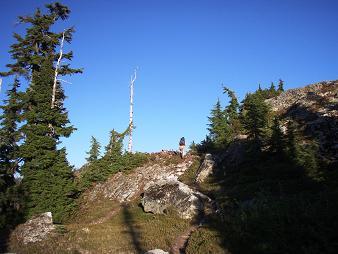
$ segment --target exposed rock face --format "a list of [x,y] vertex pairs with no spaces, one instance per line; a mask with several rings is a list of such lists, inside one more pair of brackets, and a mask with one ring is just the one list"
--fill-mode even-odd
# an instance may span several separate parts
[[161,162],[154,164],[149,164],[141,167],[134,170],[128,174],[121,172],[117,173],[107,181],[103,183],[97,184],[89,193],[88,197],[89,201],[92,201],[103,195],[103,197],[112,200],[116,200],[120,202],[127,202],[131,201],[140,196],[141,193],[143,193],[145,185],[149,183],[167,179],[176,179],[185,172],[185,170],[189,168],[193,162],[193,156],[176,165],[162,165]]
[[52,218],[52,214],[51,212],[48,212],[44,213],[34,217],[23,224],[20,225],[13,231],[12,236],[18,239],[16,240],[25,244],[41,241],[47,238],[49,234],[51,234],[55,229]]
[[191,219],[198,215],[201,210],[203,209],[205,200],[206,201],[210,202],[210,199],[201,193],[193,190],[187,185],[175,179],[167,179],[148,184],[145,189],[144,195],[142,199],[142,203],[145,212],[151,212],[157,214],[161,214],[165,213],[167,209],[171,208],[175,210],[181,218],[186,219]]
[[271,105],[272,109],[285,117],[290,118],[300,123],[303,128],[304,135],[316,140],[320,147],[320,151],[322,156],[331,161],[338,161],[338,81],[329,81],[314,84],[301,88],[288,90],[276,97],[268,100],[266,102]]
[[208,176],[212,175],[215,164],[214,160],[213,159],[211,154],[206,154],[203,162],[198,170],[197,176],[196,178],[196,182],[200,183],[205,181],[205,180]]
[[225,169],[230,166],[230,167],[234,168],[238,166],[244,161],[246,153],[245,145],[247,140],[247,135],[237,135],[235,138],[234,142],[232,142],[226,150],[226,151],[218,155],[217,160],[217,162],[225,167],[224,169]]
[[150,250],[145,253],[146,254],[169,254],[169,252],[166,252],[160,249],[153,249],[155,250]]

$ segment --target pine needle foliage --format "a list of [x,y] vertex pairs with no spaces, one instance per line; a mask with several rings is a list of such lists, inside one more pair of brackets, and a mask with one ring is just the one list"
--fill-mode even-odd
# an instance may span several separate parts
[[[60,82],[58,80],[55,107],[51,107],[52,90],[55,72],[55,64],[59,56],[58,49],[63,33],[66,42],[71,43],[74,28],[68,28],[61,32],[54,32],[50,29],[58,21],[69,18],[70,11],[67,7],[59,3],[46,4],[46,12],[38,8],[32,16],[19,16],[19,22],[28,26],[24,35],[14,34],[16,41],[11,47],[10,53],[14,62],[6,65],[10,70],[1,73],[2,76],[19,75],[26,77],[30,83],[22,99],[22,125],[19,131],[23,134],[24,140],[18,152],[23,161],[21,172],[23,178],[22,183],[25,193],[27,212],[28,216],[38,213],[49,211],[53,213],[54,220],[59,222],[70,212],[73,206],[73,198],[75,192],[72,169],[67,160],[65,150],[58,148],[60,138],[69,137],[75,129],[69,122],[68,113],[63,105],[65,96]],[[62,76],[81,72],[81,70],[71,68],[69,63],[62,63],[59,68],[59,75]],[[71,60],[73,56],[72,52],[65,52],[62,60]]]
[[92,136],[91,139],[91,147],[89,152],[86,153],[89,155],[86,159],[88,163],[93,163],[91,162],[97,161],[100,155],[100,150],[101,146],[100,144],[94,136]]

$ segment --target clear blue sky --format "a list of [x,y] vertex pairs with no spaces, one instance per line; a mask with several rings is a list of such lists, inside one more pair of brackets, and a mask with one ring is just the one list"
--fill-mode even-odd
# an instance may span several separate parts
[[[74,24],[76,31],[72,44],[68,47],[74,51],[73,67],[84,67],[84,73],[66,79],[74,84],[64,86],[68,98],[66,102],[71,122],[79,129],[70,137],[62,142],[66,146],[70,163],[79,166],[84,163],[91,135],[96,136],[103,146],[107,144],[110,130],[114,128],[121,131],[127,127],[129,114],[129,80],[134,67],[139,66],[139,74],[135,84],[135,119],[134,146],[137,151],[157,151],[163,149],[177,149],[179,138],[184,135],[189,144],[194,139],[197,143],[205,137],[207,120],[211,108],[219,96],[224,106],[228,99],[222,94],[221,82],[236,91],[241,99],[246,92],[255,90],[259,82],[265,87],[281,78],[286,81],[286,88],[300,87],[313,82],[338,79],[338,1],[333,0],[303,1],[292,0],[240,1],[215,0],[167,1],[90,0],[72,1],[59,1],[69,6],[72,12],[69,20],[56,26],[59,30]],[[31,0],[0,0],[1,7],[0,24],[0,69],[5,71],[5,64],[10,62],[8,51],[13,42],[12,33],[24,31],[22,27],[15,24],[19,15],[32,14],[36,7],[42,6],[49,1]],[[4,79],[4,90],[11,80]],[[0,99],[4,99],[4,91],[1,92]]]

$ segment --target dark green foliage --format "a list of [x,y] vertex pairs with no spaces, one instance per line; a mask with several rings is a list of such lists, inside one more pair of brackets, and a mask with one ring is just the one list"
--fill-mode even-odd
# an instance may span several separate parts
[[[46,5],[48,10],[45,14],[39,9],[31,16],[18,17],[21,23],[28,25],[24,36],[14,34],[16,41],[11,47],[10,52],[15,63],[8,64],[9,71],[0,74],[5,76],[17,74],[25,76],[30,82],[28,88],[22,97],[22,125],[20,129],[24,139],[18,153],[23,162],[21,173],[23,177],[22,186],[25,192],[27,213],[28,216],[37,213],[51,211],[55,220],[60,221],[72,209],[75,190],[74,187],[72,170],[67,161],[64,149],[57,149],[60,137],[69,137],[74,130],[73,126],[69,125],[68,114],[63,105],[65,97],[61,84],[57,82],[57,89],[55,107],[51,107],[52,89],[54,79],[55,63],[59,56],[57,48],[60,44],[62,33],[55,33],[50,30],[57,20],[63,20],[68,18],[70,11],[67,7],[57,3]],[[82,72],[78,69],[72,69],[68,63],[61,63],[59,71],[60,76]],[[72,39],[73,27],[65,30],[65,41],[70,43]],[[73,54],[71,52],[63,54],[63,61],[72,59]]]
[[272,133],[270,141],[270,150],[272,153],[276,153],[278,155],[282,157],[285,155],[286,146],[285,142],[285,138],[280,126],[280,123],[278,117],[274,117],[272,128]]
[[256,94],[251,94],[247,95],[244,101],[242,106],[241,119],[246,132],[251,140],[253,141],[255,146],[260,149],[263,143],[267,137],[267,132],[269,121],[269,116],[270,110],[268,106],[264,101],[264,98],[258,93],[254,93]]
[[320,166],[318,163],[317,153],[318,155],[318,147],[314,141],[306,140],[302,135],[299,129],[298,125],[295,121],[289,120],[287,127],[287,133],[286,137],[287,141],[287,153],[290,160],[300,167],[304,168],[310,178],[317,181],[323,181],[323,173],[319,170]]
[[279,79],[278,88],[277,92],[278,91],[280,93],[284,91],[284,81],[281,79]]
[[122,171],[127,172],[137,167],[141,166],[148,161],[148,156],[143,153],[126,153],[120,156],[112,158],[112,161],[109,160],[109,158],[102,158],[97,160],[92,163],[85,165],[81,170],[79,176],[77,180],[77,185],[80,190],[83,191],[90,187],[93,183],[98,182],[102,182],[106,180],[111,176],[116,173]]
[[255,94],[259,94],[263,99],[267,99],[275,97],[279,95],[282,91],[278,89],[276,90],[275,84],[272,81],[269,89],[262,89],[260,84],[259,83],[259,87],[255,93]]
[[106,153],[102,158],[95,160],[90,163],[85,165],[81,170],[77,183],[79,189],[83,191],[89,187],[95,182],[101,182],[107,180],[109,176],[110,176],[117,172],[122,171],[128,171],[142,165],[146,162],[148,158],[146,154],[140,153],[123,153],[122,149],[123,147],[123,141],[125,137],[129,132],[131,126],[129,126],[124,132],[120,133],[114,130],[111,131],[110,140],[106,148]]
[[217,148],[218,147],[223,147],[227,144],[229,140],[228,139],[230,135],[230,131],[229,126],[227,122],[228,115],[227,112],[223,111],[221,107],[220,101],[218,100],[214,107],[211,111],[211,115],[212,116],[208,117],[210,123],[208,128],[211,139]]
[[[285,158],[282,161],[278,153],[261,152],[259,161],[248,160],[235,169],[228,168],[221,182],[220,175],[209,183],[211,193],[216,199],[220,206],[222,218],[211,216],[206,227],[218,231],[223,240],[223,247],[233,253],[335,253],[338,249],[336,232],[338,203],[337,190],[337,172],[331,172],[330,177],[325,177],[320,181],[308,172],[307,168],[299,165],[292,160]],[[322,167],[318,168],[323,174],[326,170],[321,163]],[[303,147],[304,151],[309,147]],[[215,189],[215,185],[220,187]]]
[[111,162],[116,161],[122,156],[123,140],[125,137],[127,133],[127,131],[123,133],[120,133],[116,131],[113,129],[110,134],[110,139],[109,143],[106,147],[106,152],[103,158],[104,160],[109,161]]
[[17,209],[20,205],[17,200],[17,186],[15,186],[15,180],[14,175],[18,170],[20,160],[18,156],[18,146],[17,142],[19,141],[20,135],[18,131],[17,126],[20,116],[20,93],[18,92],[19,84],[19,80],[15,78],[12,88],[8,90],[7,95],[8,99],[4,101],[4,105],[0,107],[3,111],[1,118],[0,126],[0,229],[11,224],[18,213]]
[[234,92],[228,88],[227,87],[223,87],[223,93],[226,93],[230,99],[228,106],[226,106],[225,111],[225,113],[227,117],[227,122],[230,130],[227,138],[228,142],[232,141],[235,137],[237,135],[242,131],[242,128],[239,117],[239,104],[236,96]]
[[100,154],[100,150],[101,146],[99,142],[97,141],[95,137],[92,136],[91,139],[91,147],[89,152],[86,153],[90,156],[89,157],[85,159],[90,163],[95,161],[99,158]]

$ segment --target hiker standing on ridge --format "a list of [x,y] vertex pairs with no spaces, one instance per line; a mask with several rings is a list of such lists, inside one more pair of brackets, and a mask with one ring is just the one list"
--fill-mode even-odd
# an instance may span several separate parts
[[183,137],[182,137],[179,142],[179,152],[182,159],[183,159],[184,155],[185,142],[185,138]]

